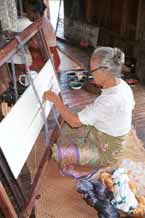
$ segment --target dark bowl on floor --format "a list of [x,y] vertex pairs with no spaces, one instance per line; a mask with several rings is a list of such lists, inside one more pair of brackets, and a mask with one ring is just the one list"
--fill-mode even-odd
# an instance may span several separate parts
[[72,71],[73,72],[69,72],[67,75],[68,78],[71,78],[76,77],[76,73]]

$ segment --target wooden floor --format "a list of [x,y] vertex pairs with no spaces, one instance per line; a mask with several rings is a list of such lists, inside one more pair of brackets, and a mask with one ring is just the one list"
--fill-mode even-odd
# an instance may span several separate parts
[[145,87],[141,86],[142,85],[138,85],[134,87],[133,86],[133,90],[135,98],[136,105],[135,108],[133,112],[133,125],[134,125],[137,132],[138,137],[143,141],[143,142],[145,146]]

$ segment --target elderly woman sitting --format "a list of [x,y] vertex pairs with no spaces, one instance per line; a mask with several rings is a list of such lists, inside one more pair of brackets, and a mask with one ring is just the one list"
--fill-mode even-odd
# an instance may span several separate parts
[[[117,48],[105,47],[98,47],[92,55],[90,63],[92,75],[96,84],[102,87],[102,91],[100,96],[96,98],[93,104],[88,105],[81,111],[77,114],[70,112],[57,95],[48,90],[44,95],[44,99],[53,102],[55,106],[58,110],[64,119],[72,128],[65,126],[63,132],[67,135],[71,135],[72,140],[79,150],[80,165],[81,164],[99,165],[102,166],[115,161],[118,153],[122,152],[125,148],[125,142],[127,138],[129,131],[131,130],[132,112],[135,104],[133,94],[131,88],[123,80],[119,78],[121,73],[122,65],[124,62],[124,54],[121,50]],[[66,142],[65,147],[67,150],[71,143]],[[64,144],[65,139],[58,141],[60,145]],[[56,146],[52,149],[56,150]],[[65,157],[61,159],[65,159]]]
[[[132,113],[135,103],[132,91],[128,84],[120,78],[123,62],[124,64],[124,54],[119,48],[104,47],[100,47],[96,49],[92,55],[90,63],[92,75],[96,84],[102,87],[100,96],[96,97],[95,101],[76,114],[72,113],[63,103],[59,97],[55,93],[48,91],[44,93],[44,99],[53,102],[56,107],[68,125],[64,125],[56,146],[55,144],[52,149],[53,154],[53,158],[59,162],[63,166],[71,164],[87,165],[102,168],[109,167],[114,168],[121,166],[129,170],[133,170],[132,177],[136,180],[140,180],[141,185],[140,190],[145,193],[145,186],[143,182],[145,178],[145,164],[144,159],[145,155],[145,151],[141,143],[137,138],[135,132],[131,130],[132,120]],[[141,172],[142,178],[139,178],[137,171]],[[138,170],[135,169],[137,165]]]

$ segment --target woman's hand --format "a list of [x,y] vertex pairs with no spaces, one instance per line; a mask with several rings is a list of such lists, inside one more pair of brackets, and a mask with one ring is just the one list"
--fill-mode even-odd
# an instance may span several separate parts
[[43,98],[45,102],[47,100],[55,104],[56,103],[59,101],[59,98],[54,92],[50,91],[46,91],[45,93],[44,91]]
[[47,100],[53,103],[54,103],[55,106],[60,113],[62,117],[70,126],[74,128],[76,127],[80,127],[82,124],[79,119],[77,115],[74,114],[70,111],[69,110],[64,104],[63,102],[54,92],[50,91],[46,91],[45,93],[44,91],[43,99],[46,101]]

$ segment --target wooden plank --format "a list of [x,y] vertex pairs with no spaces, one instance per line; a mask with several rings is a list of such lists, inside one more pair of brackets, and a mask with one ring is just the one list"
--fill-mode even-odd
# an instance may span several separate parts
[[[15,53],[18,48],[19,44],[18,40],[15,37],[14,39],[7,43],[4,47],[0,49],[0,66],[1,66]],[[35,22],[29,26],[22,32],[18,34],[18,35],[23,43],[25,43],[35,35],[38,31],[39,30],[40,30],[42,22],[43,21],[39,20]]]
[[22,192],[21,188],[18,183],[15,179],[11,171],[3,154],[1,150],[1,147],[0,150],[0,171],[2,174],[4,180],[7,184],[11,193],[12,193],[14,199],[17,205],[19,211],[20,211],[25,202],[25,198]]
[[0,180],[0,207],[3,213],[6,218],[16,218],[18,217],[10,201],[8,196],[2,183],[1,182]]

